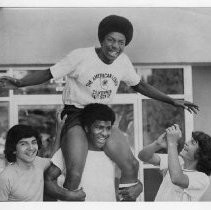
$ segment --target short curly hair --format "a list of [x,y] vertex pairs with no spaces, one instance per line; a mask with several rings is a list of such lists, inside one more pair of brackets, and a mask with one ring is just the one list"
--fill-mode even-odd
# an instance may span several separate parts
[[126,46],[131,42],[133,35],[133,26],[131,22],[126,18],[121,16],[115,15],[110,15],[101,20],[101,21],[98,28],[98,36],[100,43],[102,43],[106,35],[112,32],[117,32],[121,33],[125,36],[126,40],[125,46]]
[[200,131],[194,131],[196,132],[192,132],[192,138],[197,142],[198,142],[199,147],[196,152],[195,154],[195,158],[199,161],[198,162],[196,166],[196,170],[204,173],[208,175],[208,177],[211,173],[211,137],[205,133]]
[[6,158],[8,162],[15,162],[16,160],[16,154],[13,153],[16,151],[16,146],[19,141],[24,138],[27,138],[34,137],[37,139],[38,149],[40,149],[42,144],[41,142],[41,138],[38,132],[30,126],[28,125],[23,125],[19,124],[10,128],[8,132],[7,131],[5,146],[4,155],[5,153],[5,158]]
[[103,121],[111,121],[111,125],[113,125],[115,120],[115,114],[113,110],[108,106],[103,104],[95,103],[91,103],[84,107],[84,108],[82,111],[81,118],[81,122],[84,129],[87,125],[87,127],[91,127],[91,126],[96,120]]

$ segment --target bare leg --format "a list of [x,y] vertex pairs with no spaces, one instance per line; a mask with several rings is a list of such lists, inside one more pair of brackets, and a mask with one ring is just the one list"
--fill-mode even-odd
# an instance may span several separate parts
[[69,129],[63,137],[61,142],[61,146],[66,166],[66,179],[64,185],[64,187],[70,190],[74,190],[77,189],[80,183],[82,174],[84,167],[88,150],[88,143],[85,132],[84,131],[81,126],[77,125]]
[[139,163],[133,154],[126,139],[126,138],[120,130],[116,128],[113,129],[110,139],[107,142],[105,148],[105,153],[117,164],[121,171],[121,175],[120,182],[121,184],[138,182],[137,181],[138,179],[138,175]]

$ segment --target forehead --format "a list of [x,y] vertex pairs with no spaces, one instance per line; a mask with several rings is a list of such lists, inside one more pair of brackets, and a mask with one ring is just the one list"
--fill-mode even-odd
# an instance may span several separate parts
[[34,137],[22,138],[21,141],[20,139],[18,143],[25,142],[30,142],[35,140],[37,139],[33,136]]
[[96,120],[93,124],[93,126],[101,126],[106,127],[111,126],[111,121],[102,121]]
[[125,35],[121,33],[117,32],[111,32],[107,34],[106,37],[110,37],[121,40],[126,40]]

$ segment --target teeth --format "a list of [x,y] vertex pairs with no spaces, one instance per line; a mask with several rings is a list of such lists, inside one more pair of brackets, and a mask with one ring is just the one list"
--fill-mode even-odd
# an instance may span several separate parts
[[117,56],[118,54],[118,52],[111,52],[109,53],[113,56]]
[[33,153],[27,153],[28,156],[33,156],[34,155],[34,151]]

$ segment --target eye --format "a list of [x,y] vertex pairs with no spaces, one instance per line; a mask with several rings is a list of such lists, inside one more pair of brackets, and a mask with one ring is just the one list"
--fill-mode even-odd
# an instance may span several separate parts
[[113,42],[113,39],[111,37],[107,37],[106,40],[109,42]]
[[109,126],[108,128],[107,126],[107,131],[110,131],[111,130],[111,126]]
[[120,41],[119,44],[123,46],[124,44],[125,46],[125,42],[124,41]]
[[193,145],[197,144],[197,140],[196,142],[193,138],[191,141],[191,142]]
[[33,144],[37,144],[37,140],[33,140],[32,143]]

